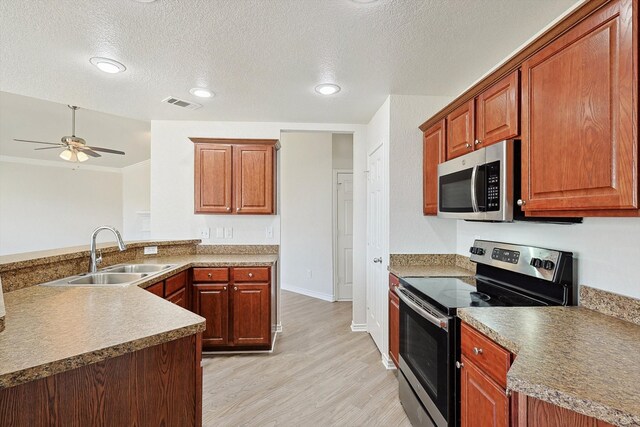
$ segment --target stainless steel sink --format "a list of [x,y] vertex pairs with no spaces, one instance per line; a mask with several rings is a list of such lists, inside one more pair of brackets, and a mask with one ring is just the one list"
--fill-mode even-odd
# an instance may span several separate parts
[[154,273],[162,271],[173,267],[173,265],[161,264],[125,264],[106,268],[104,271],[112,273]]
[[149,275],[146,273],[123,273],[99,272],[98,273],[88,274],[84,276],[68,281],[69,285],[111,285],[124,285],[132,283]]

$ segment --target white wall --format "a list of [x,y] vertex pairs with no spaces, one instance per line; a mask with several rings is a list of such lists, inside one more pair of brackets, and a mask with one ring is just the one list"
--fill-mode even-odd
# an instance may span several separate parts
[[349,134],[338,134],[334,133],[332,136],[332,145],[333,169],[351,170],[353,167],[353,135]]
[[[80,245],[88,245],[91,233],[97,226],[108,224],[122,230],[122,178],[119,170],[81,165],[60,164],[46,161],[4,157],[0,162],[0,255]],[[100,241],[114,241],[113,235],[104,233],[99,236]]]
[[389,190],[390,217],[389,222],[389,253],[453,253],[456,249],[456,222],[431,216],[424,216],[422,212],[423,200],[422,133],[418,126],[448,103],[453,98],[437,96],[406,96],[392,95],[390,99]]
[[574,252],[578,266],[578,283],[634,297],[640,299],[640,274],[638,270],[638,261],[640,257],[640,218],[585,218],[584,224],[560,225],[533,223],[472,223],[458,220],[457,253],[468,255],[468,250],[475,238],[479,238],[533,245]]
[[[177,238],[200,237],[199,231],[200,227],[210,227],[213,238],[215,227],[233,227],[233,239],[210,239],[204,243],[247,244],[280,244],[280,219],[279,215],[263,216],[197,215],[193,214],[194,149],[189,137],[264,138],[280,139],[281,131],[320,131],[352,133],[354,146],[354,282],[353,323],[362,323],[365,319],[365,291],[366,207],[366,126],[346,124],[304,123],[177,121],[155,121],[151,123],[151,219],[152,238]],[[270,225],[274,230],[274,239],[266,238],[266,228]]]
[[149,238],[149,231],[143,231],[149,227],[145,222],[149,218],[141,212],[149,213],[150,207],[150,159],[124,168],[122,168],[122,208],[123,224],[122,235],[125,240],[140,240]]
[[281,288],[330,301],[333,300],[332,225],[332,134],[327,132],[287,133],[281,135],[281,185]]

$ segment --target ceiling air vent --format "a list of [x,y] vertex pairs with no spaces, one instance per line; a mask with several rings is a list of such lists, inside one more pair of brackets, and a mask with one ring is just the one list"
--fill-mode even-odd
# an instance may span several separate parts
[[172,105],[190,110],[194,110],[202,107],[202,105],[194,102],[191,102],[171,96],[166,98],[161,101],[163,103],[167,103]]

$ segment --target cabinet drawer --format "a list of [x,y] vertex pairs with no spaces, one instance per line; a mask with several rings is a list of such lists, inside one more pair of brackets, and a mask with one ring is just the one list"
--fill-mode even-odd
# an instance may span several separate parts
[[399,286],[399,278],[392,274],[389,274],[389,286],[390,290],[392,290],[397,287]]
[[165,280],[165,295],[171,295],[180,289],[185,287],[187,281],[186,270],[180,273]]
[[464,323],[463,322],[461,330],[461,351],[463,355],[504,388],[506,388],[506,375],[511,363],[511,353],[499,346],[489,339]]
[[227,282],[229,279],[229,269],[225,267],[226,268],[193,268],[193,282]]
[[184,287],[166,297],[166,300],[183,308],[186,308],[186,288]]
[[236,282],[265,282],[269,281],[270,277],[269,267],[250,267],[246,268],[233,268],[234,280]]
[[146,288],[146,290],[158,296],[163,297],[164,297],[164,282],[158,282]]

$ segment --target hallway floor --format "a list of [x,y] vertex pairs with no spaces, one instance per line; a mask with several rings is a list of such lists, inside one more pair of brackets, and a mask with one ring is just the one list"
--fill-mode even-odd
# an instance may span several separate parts
[[203,426],[411,426],[398,400],[398,387],[394,372],[383,368],[379,352],[368,334],[351,332],[351,302],[328,302],[282,290],[282,313],[283,333],[278,334],[274,354],[264,354],[203,357]]

